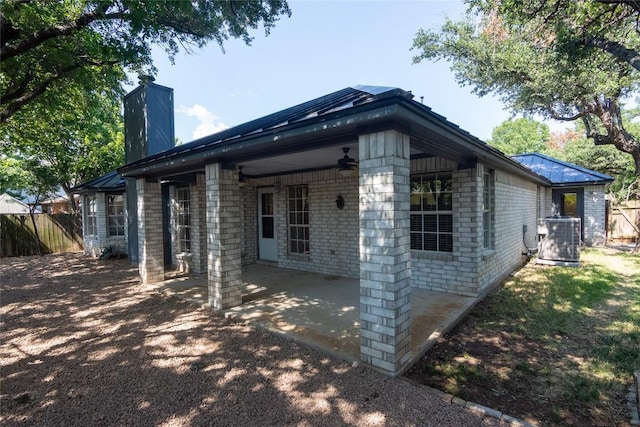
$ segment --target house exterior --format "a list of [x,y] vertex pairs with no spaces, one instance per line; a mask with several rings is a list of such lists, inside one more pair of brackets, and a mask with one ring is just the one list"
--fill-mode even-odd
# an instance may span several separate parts
[[[166,267],[177,266],[185,271],[206,275],[210,307],[221,310],[242,304],[241,273],[244,265],[258,263],[359,279],[361,360],[390,375],[400,374],[412,360],[410,348],[411,319],[410,295],[414,287],[479,298],[525,261],[528,247],[535,247],[537,219],[552,212],[552,182],[486,144],[412,99],[411,93],[397,88],[369,86],[350,87],[174,148],[172,90],[148,82],[125,98],[125,137],[128,163],[117,171],[126,184],[125,206],[129,257],[138,264],[142,283],[164,281]],[[95,183],[84,186],[88,218],[109,210],[106,202],[100,202],[100,187]],[[112,174],[109,191],[103,186],[103,197],[125,190]],[[96,219],[95,242],[104,242],[100,222]],[[89,200],[95,194],[95,215]]]
[[6,193],[2,193],[4,194],[0,194],[0,214],[25,215],[30,215],[29,206],[26,204]]
[[[57,196],[55,197],[49,198],[42,201],[38,204],[41,206],[43,213],[52,214],[67,214],[71,213],[70,200],[65,196]],[[75,201],[77,204],[77,196]]]
[[84,255],[99,256],[104,248],[111,247],[119,253],[128,254],[127,212],[125,180],[118,176],[117,172],[113,171],[108,174],[82,184],[72,190],[82,196],[80,205],[82,213]]
[[600,246],[606,244],[607,239],[606,230],[606,206],[605,201],[606,187],[614,181],[613,177],[538,153],[527,153],[511,157],[515,160],[551,182],[550,191],[546,191],[544,195],[546,199],[544,204],[548,207],[544,214],[545,216],[562,217],[576,217],[581,219],[581,239],[586,246]]

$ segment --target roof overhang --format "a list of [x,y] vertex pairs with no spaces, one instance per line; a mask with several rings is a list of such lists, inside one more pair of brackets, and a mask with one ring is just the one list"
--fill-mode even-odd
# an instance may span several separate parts
[[[380,130],[396,129],[411,135],[411,156],[433,156],[442,157],[456,162],[463,167],[470,167],[479,162],[523,176],[539,184],[550,185],[549,181],[541,177],[433,112],[427,107],[411,100],[404,91],[398,91],[370,102],[253,134],[211,143],[197,141],[167,152],[161,153],[124,166],[118,170],[122,177],[149,178],[160,178],[178,173],[202,171],[206,164],[217,162],[232,165],[253,165],[263,164],[262,176],[269,172],[288,173],[299,170],[311,170],[335,167],[336,161],[342,154],[338,147],[351,147],[350,156],[357,158],[358,136]],[[265,167],[270,161],[272,169]],[[250,171],[245,169],[245,173],[251,175]]]

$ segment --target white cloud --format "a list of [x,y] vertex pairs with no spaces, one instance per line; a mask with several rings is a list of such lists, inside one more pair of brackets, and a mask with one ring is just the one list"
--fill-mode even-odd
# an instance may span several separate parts
[[181,106],[175,111],[178,113],[185,114],[190,117],[194,117],[200,122],[192,132],[192,138],[197,139],[223,130],[230,127],[224,123],[213,113],[207,110],[207,108],[199,104],[195,104],[189,107]]

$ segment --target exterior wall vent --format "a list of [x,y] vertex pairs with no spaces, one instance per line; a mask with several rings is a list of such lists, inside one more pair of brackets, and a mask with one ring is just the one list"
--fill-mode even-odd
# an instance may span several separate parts
[[575,264],[579,262],[580,251],[581,222],[580,218],[566,217],[550,217],[538,220],[538,262],[549,264],[562,264],[566,263]]

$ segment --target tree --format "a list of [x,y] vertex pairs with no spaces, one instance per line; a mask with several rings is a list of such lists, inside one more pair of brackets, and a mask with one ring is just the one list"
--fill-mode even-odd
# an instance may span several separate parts
[[526,114],[538,114],[545,118],[567,121],[583,120],[586,136],[592,139],[596,145],[611,145],[633,157],[635,175],[640,176],[640,141],[626,130],[622,110],[624,101],[637,91],[640,84],[640,75],[630,62],[622,60],[606,51],[580,45],[579,40],[587,31],[637,51],[640,44],[636,26],[637,15],[633,9],[617,5],[584,1],[552,0],[536,0],[528,3],[511,0],[469,0],[470,7],[465,20],[458,22],[448,21],[438,30],[420,30],[414,41],[414,48],[420,51],[413,61],[446,59],[450,61],[457,80],[464,85],[472,85],[474,93],[481,96],[491,93],[498,95],[513,111]]
[[521,154],[531,152],[538,152],[543,153],[548,151],[548,144],[550,136],[549,128],[546,124],[538,122],[530,118],[519,118],[505,121],[492,130],[492,139],[486,142],[492,146],[509,155]]
[[22,191],[20,190],[27,188],[30,176],[28,171],[24,166],[22,161],[17,155],[12,155],[0,154],[0,169],[2,172],[0,175],[0,193],[6,193],[17,198],[22,198]]
[[113,91],[119,90],[120,84],[126,77],[122,70],[151,75],[155,73],[151,56],[151,44],[162,45],[172,60],[181,47],[189,52],[195,47],[200,48],[213,41],[221,45],[230,37],[243,39],[248,44],[252,39],[248,31],[263,25],[267,34],[281,15],[291,15],[286,0],[220,1],[209,0],[140,2],[136,0],[101,1],[97,0],[65,0],[53,2],[6,0],[0,4],[0,62],[2,66],[0,82],[0,123],[4,123],[24,106],[38,99],[54,87],[61,96],[48,98],[48,107],[52,109],[65,103],[64,88],[80,89],[109,88]]
[[23,170],[40,172],[30,174],[23,188],[34,189],[50,188],[53,181],[55,189],[62,187],[75,210],[71,188],[82,182],[106,173],[124,164],[124,140],[119,98],[114,98],[95,91],[83,92],[79,90],[72,92],[67,88],[65,92],[67,99],[66,104],[59,107],[55,114],[50,114],[42,103],[34,103],[22,109],[8,122],[4,125],[5,136],[0,147],[0,155]]
[[[621,201],[628,201],[632,199],[640,200],[640,179],[635,175],[632,158],[624,153],[617,150],[612,146],[599,146],[586,143],[586,138],[579,136],[584,134],[584,126],[578,121],[574,130],[568,130],[563,134],[565,142],[558,150],[556,156],[569,162],[613,176],[615,180],[608,188],[608,193],[612,196],[612,200]],[[627,129],[635,138],[640,139],[640,123],[636,120],[640,115],[640,108],[623,110],[623,116],[628,124]]]
[[578,56],[584,54],[583,50],[602,50],[618,60],[625,62],[640,71],[640,51],[637,37],[617,31],[621,26],[624,31],[630,29],[629,24],[635,25],[636,32],[640,13],[640,2],[627,0],[600,0],[594,1],[556,0],[537,0],[522,2],[515,7],[514,0],[503,0],[493,3],[493,7],[499,8],[500,12],[511,21],[527,25],[534,31],[548,33],[548,27],[553,25],[556,38],[555,44],[558,48],[565,50],[568,54]]

